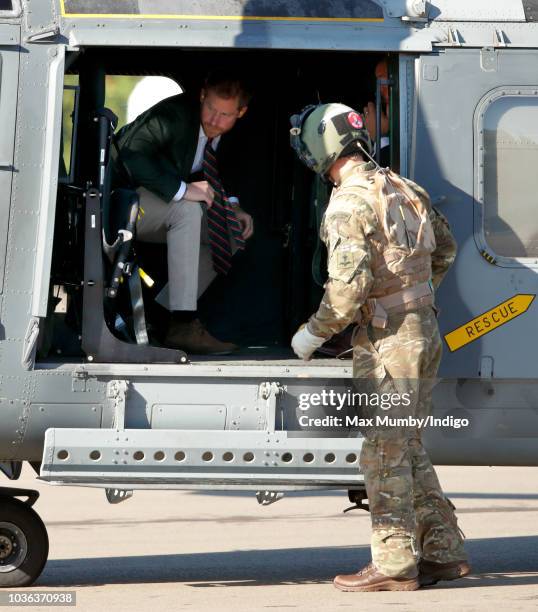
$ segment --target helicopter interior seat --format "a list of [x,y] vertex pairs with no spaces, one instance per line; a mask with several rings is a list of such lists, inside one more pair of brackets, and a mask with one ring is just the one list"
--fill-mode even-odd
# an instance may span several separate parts
[[[112,157],[111,148],[114,144],[114,134],[117,124],[117,117],[110,109],[104,108],[97,112],[100,135],[100,159],[104,165],[100,174],[103,178],[100,188],[102,203],[102,246],[105,256],[105,314],[109,327],[125,341],[133,341],[138,344],[149,344],[146,328],[143,297],[141,287],[141,273],[137,261],[134,245],[136,234],[136,223],[139,212],[139,200],[136,191],[126,188],[112,189],[110,182]],[[126,305],[121,292],[123,284],[129,287],[131,313],[125,314]]]
[[103,108],[95,113],[99,135],[98,175],[99,179],[98,189],[87,189],[85,206],[84,301],[83,307],[82,348],[91,361],[133,363],[176,363],[187,359],[183,352],[149,345],[141,283],[141,279],[144,275],[138,266],[134,244],[139,206],[139,196],[134,189],[111,189],[111,147],[114,143],[114,132],[118,119],[109,109]]

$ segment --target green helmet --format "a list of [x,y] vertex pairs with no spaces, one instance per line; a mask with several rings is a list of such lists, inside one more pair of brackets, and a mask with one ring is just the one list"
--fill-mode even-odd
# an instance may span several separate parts
[[361,115],[348,106],[337,103],[307,106],[300,114],[291,116],[290,143],[301,161],[317,174],[324,176],[335,161],[342,156],[365,150],[368,155],[372,155],[373,145]]

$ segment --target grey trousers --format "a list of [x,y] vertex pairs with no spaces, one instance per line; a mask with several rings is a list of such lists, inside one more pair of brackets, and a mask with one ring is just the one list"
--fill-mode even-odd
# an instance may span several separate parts
[[158,243],[167,243],[168,276],[169,282],[157,296],[156,301],[169,310],[181,310],[194,311],[197,307],[197,301],[217,275],[213,267],[207,227],[207,217],[206,208],[199,203],[185,200],[166,203],[144,188],[139,188],[141,212],[137,225],[137,239],[143,242]]

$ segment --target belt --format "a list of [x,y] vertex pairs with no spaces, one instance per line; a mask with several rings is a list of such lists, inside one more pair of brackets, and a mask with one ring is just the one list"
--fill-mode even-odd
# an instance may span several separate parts
[[[409,310],[414,307],[429,305],[433,305],[433,290],[430,282],[424,282],[409,288],[405,288],[395,293],[385,296],[374,298],[368,298],[365,305],[361,310],[362,315],[362,319],[365,323],[371,322],[372,326],[378,328],[386,328],[388,321],[388,313],[398,311],[403,312]],[[424,298],[429,298],[429,300],[424,300]]]
[[380,304],[387,312],[394,308],[422,298],[422,297],[433,296],[433,290],[429,282],[424,282],[412,287],[402,289],[402,290],[396,293],[376,298],[376,302]]

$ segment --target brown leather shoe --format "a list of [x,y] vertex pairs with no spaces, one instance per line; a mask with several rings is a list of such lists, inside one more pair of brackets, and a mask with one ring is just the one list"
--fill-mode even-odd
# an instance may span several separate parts
[[433,585],[440,581],[448,581],[460,578],[468,575],[471,571],[471,565],[465,560],[458,561],[447,563],[438,563],[421,559],[418,564],[419,576],[419,581],[421,586],[426,586]]
[[189,322],[172,322],[165,338],[164,343],[167,347],[183,350],[188,354],[209,355],[226,355],[231,353],[238,348],[235,344],[228,342],[223,342],[217,339],[210,334],[199,320],[196,319]]
[[371,563],[357,573],[349,575],[340,575],[336,576],[333,583],[336,588],[343,591],[359,591],[363,592],[382,591],[413,591],[419,589],[419,582],[417,576],[413,577],[389,577],[383,574]]

